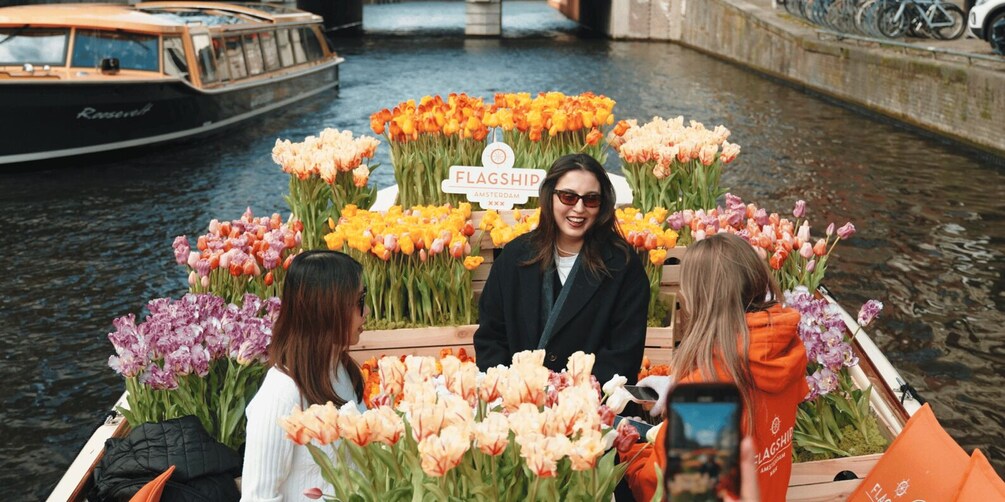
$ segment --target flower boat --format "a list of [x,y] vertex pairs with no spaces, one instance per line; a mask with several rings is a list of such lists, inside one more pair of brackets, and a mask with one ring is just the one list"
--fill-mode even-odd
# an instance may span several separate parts
[[128,5],[94,4],[37,5],[0,8],[0,106],[8,115],[0,129],[0,165],[80,155],[153,144],[207,133],[338,87],[340,58],[329,46],[323,34],[321,16],[276,5],[248,6],[218,3],[182,2],[157,2]]
[[[830,292],[821,286],[818,296],[837,308],[850,333],[857,333],[851,345],[861,363],[851,369],[851,375],[859,389],[873,385],[870,404],[879,421],[881,433],[889,439],[895,437],[921,405],[906,389],[903,379],[865,332],[861,330],[857,320],[840,307]],[[408,355],[435,356],[445,351],[473,353],[473,336],[477,325],[461,325],[440,327],[369,330],[363,333],[353,355],[360,361],[385,355],[403,356]],[[880,453],[811,462],[796,463],[793,467],[788,496],[790,500],[842,500],[852,493],[880,458]],[[128,424],[116,407],[129,407],[124,393],[108,416],[91,437],[50,496],[49,500],[83,500],[92,479],[92,471],[102,455],[106,438],[125,436],[129,429]],[[648,328],[645,354],[653,364],[668,363],[674,344],[675,323],[671,322],[667,327]],[[482,235],[481,255],[485,259],[472,274],[472,289],[476,295],[487,276],[496,250],[490,237]],[[664,266],[660,288],[662,294],[674,293],[679,281],[679,259],[684,249],[676,248]],[[395,186],[377,192],[374,209],[389,208],[395,199]],[[621,178],[612,174],[619,194],[619,204],[630,203],[631,192]],[[835,477],[843,471],[852,471],[858,479],[837,481]],[[477,211],[472,215],[476,222],[485,216],[485,212]],[[503,215],[511,223],[511,216]]]

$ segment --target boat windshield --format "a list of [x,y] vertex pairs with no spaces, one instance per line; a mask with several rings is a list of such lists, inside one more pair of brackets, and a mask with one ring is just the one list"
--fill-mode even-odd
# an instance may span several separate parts
[[103,58],[118,58],[121,69],[129,69],[151,71],[159,71],[159,61],[158,36],[152,35],[118,31],[84,30],[78,29],[75,36],[72,60],[72,66],[98,68]]
[[69,29],[63,29],[18,27],[13,28],[0,28],[0,65],[21,65],[28,63],[37,65],[46,64],[57,66],[63,66],[65,62],[67,44]]

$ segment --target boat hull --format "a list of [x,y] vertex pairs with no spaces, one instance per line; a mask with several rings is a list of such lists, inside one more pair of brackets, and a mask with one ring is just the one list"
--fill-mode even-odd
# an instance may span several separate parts
[[136,80],[121,82],[38,81],[0,82],[0,107],[4,116],[0,123],[0,164],[20,163],[95,153],[160,143],[205,134],[335,88],[339,85],[338,62],[327,63],[293,75],[279,76],[256,82],[249,82],[218,90],[202,91],[181,80]]

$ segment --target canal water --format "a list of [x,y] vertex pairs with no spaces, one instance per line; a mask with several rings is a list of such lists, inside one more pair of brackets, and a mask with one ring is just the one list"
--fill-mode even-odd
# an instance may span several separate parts
[[[982,448],[1002,474],[1005,461],[1003,398],[1005,394],[1005,297],[1002,274],[1005,269],[1005,178],[1001,159],[986,157],[842,107],[688,49],[661,43],[619,42],[585,37],[544,3],[505,0],[503,39],[463,39],[463,3],[409,3],[367,6],[365,24],[370,36],[336,44],[345,58],[341,93],[325,95],[208,139],[96,160],[62,162],[61,168],[4,173],[0,178],[0,210],[8,240],[0,300],[0,490],[3,498],[34,499],[46,496],[123,387],[107,364],[112,318],[141,310],[147,300],[186,292],[185,274],[174,262],[171,245],[174,236],[202,234],[211,218],[236,219],[249,206],[258,214],[288,213],[282,198],[288,179],[269,158],[275,138],[299,140],[328,126],[366,134],[371,112],[409,98],[460,91],[487,98],[500,91],[591,91],[615,98],[618,118],[685,117],[710,125],[725,124],[744,151],[725,173],[723,183],[745,199],[784,213],[798,199],[805,199],[818,232],[829,222],[853,221],[860,232],[836,249],[826,283],[853,314],[866,299],[877,298],[887,305],[871,335],[907,380],[929,399],[944,428],[966,449]],[[372,181],[382,188],[393,183],[386,145]]]

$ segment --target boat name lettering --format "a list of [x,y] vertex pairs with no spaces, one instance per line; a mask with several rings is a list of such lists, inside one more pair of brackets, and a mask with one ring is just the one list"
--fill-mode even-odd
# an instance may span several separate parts
[[130,118],[142,116],[148,113],[153,107],[153,103],[148,103],[141,108],[130,110],[106,111],[98,111],[96,108],[86,107],[77,114],[77,119],[87,119],[91,120],[100,119],[111,119]]

